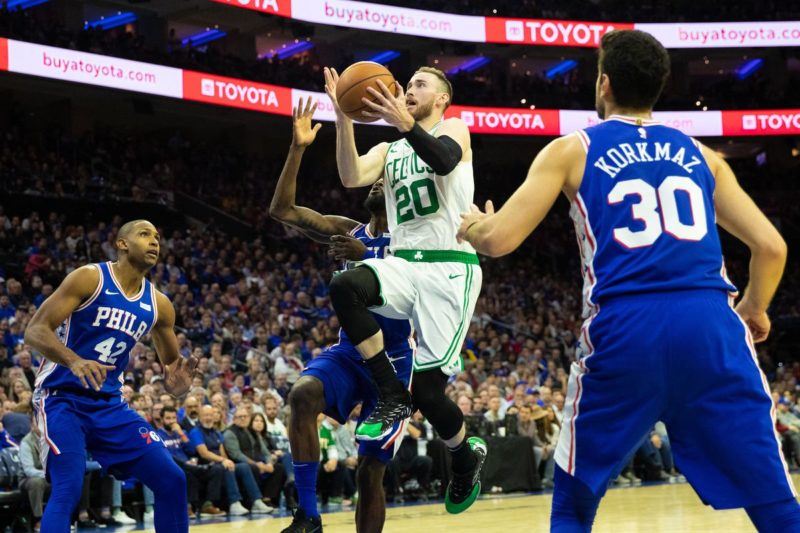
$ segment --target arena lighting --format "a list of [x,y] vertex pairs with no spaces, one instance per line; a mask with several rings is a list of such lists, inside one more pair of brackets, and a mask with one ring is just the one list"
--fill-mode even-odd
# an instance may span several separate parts
[[50,0],[8,0],[6,6],[9,11],[16,9],[23,10],[40,5],[49,1]]
[[388,50],[377,54],[371,57],[367,58],[367,61],[370,61],[382,64],[386,64],[401,56],[399,52],[392,50]]
[[86,21],[85,24],[84,29],[92,28],[106,30],[122,26],[136,21],[137,17],[135,13],[131,12],[118,12],[117,14],[105,17],[92,21]]
[[181,41],[184,46],[202,46],[211,42],[222,38],[226,36],[227,32],[214,28],[212,28],[184,38]]
[[490,59],[481,55],[480,57],[476,57],[466,61],[458,66],[454,67],[447,72],[448,75],[454,75],[460,72],[471,72],[489,63]]
[[314,44],[308,41],[298,41],[283,46],[275,52],[266,54],[262,57],[273,58],[277,57],[282,60],[287,58],[314,48]]
[[570,59],[566,60],[547,70],[545,74],[548,79],[551,79],[555,77],[566,73],[576,68],[578,64],[575,60]]
[[737,78],[740,80],[744,80],[757,71],[763,66],[764,62],[763,58],[757,58],[745,62],[737,71]]

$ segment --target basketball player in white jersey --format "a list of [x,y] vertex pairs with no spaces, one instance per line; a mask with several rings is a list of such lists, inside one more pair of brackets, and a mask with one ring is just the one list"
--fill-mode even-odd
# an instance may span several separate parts
[[383,177],[391,244],[385,259],[364,261],[361,266],[336,276],[330,285],[331,299],[343,328],[364,359],[380,391],[380,399],[371,415],[357,428],[357,437],[363,440],[378,440],[390,432],[394,423],[413,414],[412,401],[407,389],[399,381],[384,346],[383,334],[371,311],[393,319],[412,319],[419,338],[414,363],[413,403],[432,424],[451,450],[454,476],[446,491],[446,509],[453,514],[464,511],[474,502],[480,491],[479,474],[486,455],[486,444],[476,437],[466,438],[462,412],[444,393],[448,377],[462,368],[460,352],[480,290],[482,275],[473,246],[455,240],[461,213],[472,204],[474,185],[469,131],[462,119],[442,117],[452,99],[452,86],[442,71],[423,66],[412,76],[405,93],[400,87],[396,96],[380,81],[380,91],[369,89],[376,102],[362,99],[368,109],[363,115],[383,119],[398,130],[403,136],[393,143],[379,143],[361,157],[356,150],[352,120],[343,114],[336,101],[337,72],[325,68],[326,89],[337,115],[337,165],[344,187],[366,187]]

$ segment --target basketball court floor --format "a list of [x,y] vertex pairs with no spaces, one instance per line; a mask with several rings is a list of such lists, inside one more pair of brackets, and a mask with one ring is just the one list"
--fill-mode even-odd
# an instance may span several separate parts
[[[743,510],[715,511],[703,505],[687,483],[674,484],[655,484],[636,487],[610,489],[601,504],[593,532],[602,533],[617,533],[640,532],[654,533],[703,532],[755,532]],[[551,494],[535,495],[513,495],[482,498],[468,511],[460,515],[447,515],[441,502],[428,504],[399,506],[388,509],[384,533],[406,533],[410,531],[429,533],[490,533],[502,531],[548,532]],[[288,525],[292,519],[268,517],[264,519],[192,522],[190,529],[199,533],[222,533],[252,531],[276,533]],[[325,533],[351,533],[355,531],[353,510],[323,514]],[[800,474],[792,476],[796,486],[800,486]]]

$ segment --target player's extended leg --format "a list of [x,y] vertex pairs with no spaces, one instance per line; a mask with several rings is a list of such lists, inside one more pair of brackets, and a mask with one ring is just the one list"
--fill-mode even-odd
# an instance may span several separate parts
[[44,509],[41,524],[41,531],[57,533],[66,533],[70,531],[71,518],[81,496],[86,466],[86,455],[74,452],[65,452],[57,455],[52,453],[48,454],[47,467],[51,482],[51,495]]
[[466,431],[462,412],[457,406],[445,393],[448,376],[437,368],[414,373],[413,403],[434,427],[451,452],[453,476],[446,493],[446,509],[453,514],[462,512],[472,505],[480,493],[480,471],[486,456],[486,444],[478,437],[466,438]]
[[356,472],[359,495],[356,510],[356,524],[358,533],[378,533],[382,531],[385,520],[385,496],[383,482],[386,465],[377,458],[361,456],[358,460],[358,467]]
[[675,384],[670,409],[664,419],[669,436],[676,465],[704,502],[718,509],[744,508],[760,532],[800,532],[800,505],[796,500],[796,492],[782,456],[780,443],[775,431],[774,406],[764,377],[759,368],[749,330],[730,307],[724,294],[710,296],[699,294],[693,297],[687,294],[681,302],[681,313],[671,320],[675,333],[673,354],[668,379]]
[[370,415],[357,429],[357,436],[362,439],[375,440],[382,438],[392,431],[393,424],[410,416],[412,412],[410,394],[399,380],[385,350],[381,328],[368,308],[382,305],[381,286],[375,274],[370,268],[362,266],[339,274],[332,279],[330,286],[331,300],[343,329],[364,359],[379,390],[380,398],[375,408]]
[[186,478],[184,473],[173,460],[165,447],[154,447],[136,459],[123,463],[113,465],[114,471],[120,473],[123,478],[130,477],[135,477],[151,489],[154,495],[154,527],[158,533],[188,533],[187,494]]
[[601,311],[586,321],[582,330],[577,362],[572,362],[560,435],[555,454],[556,467],[551,517],[551,531],[556,533],[590,531],[598,505],[608,486],[609,480],[617,476],[647,433],[660,418],[667,404],[668,388],[664,369],[669,353],[665,339],[670,339],[672,321],[664,319],[670,308],[657,300],[652,301],[639,296],[606,302]]
[[282,531],[287,533],[304,528],[308,531],[314,531],[314,527],[322,527],[316,499],[317,475],[320,455],[319,436],[317,424],[317,417],[325,407],[324,387],[320,380],[311,376],[305,375],[300,377],[292,388],[288,398],[292,413],[288,430],[295,476],[295,485],[298,495],[298,507],[293,525]]

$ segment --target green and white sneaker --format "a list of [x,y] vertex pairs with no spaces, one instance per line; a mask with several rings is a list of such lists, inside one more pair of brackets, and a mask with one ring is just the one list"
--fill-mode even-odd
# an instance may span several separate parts
[[474,468],[471,472],[460,474],[455,473],[447,488],[445,496],[445,506],[448,513],[453,514],[458,514],[468,509],[477,499],[481,491],[480,474],[487,455],[487,446],[485,441],[478,437],[469,437],[467,442],[473,452],[476,456],[476,464]]

